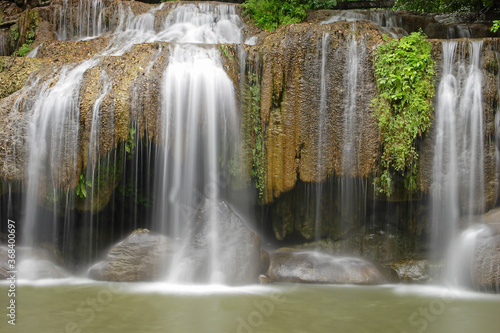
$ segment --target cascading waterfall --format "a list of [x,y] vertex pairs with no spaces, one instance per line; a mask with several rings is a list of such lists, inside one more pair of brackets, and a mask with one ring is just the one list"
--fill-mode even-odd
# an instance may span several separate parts
[[[54,211],[58,211],[57,204],[61,200],[66,202],[66,207],[71,207],[69,203],[73,200],[71,192],[64,193],[60,188],[69,187],[68,181],[77,168],[79,120],[79,90],[83,80],[84,73],[90,68],[97,64],[98,60],[89,60],[73,67],[63,67],[56,75],[56,82],[51,87],[52,80],[47,81],[42,87],[35,86],[31,88],[39,90],[32,106],[26,105],[25,109],[32,110],[32,118],[28,135],[28,158],[26,172],[27,186],[24,208],[25,214],[23,224],[23,245],[32,246],[37,242],[36,235],[46,236],[52,234],[49,239],[53,245],[57,239],[57,230],[51,225],[51,221],[55,224],[56,214],[49,217],[43,215],[39,203],[39,198],[42,194],[54,203]],[[66,214],[64,218],[69,220],[70,216]]]
[[[86,204],[90,206],[87,219],[88,227],[86,231],[88,234],[86,237],[88,244],[98,244],[94,234],[94,225],[99,226],[99,215],[95,214],[94,207],[99,199],[100,183],[108,181],[98,171],[108,169],[113,165],[111,159],[101,159],[99,145],[101,131],[113,131],[113,128],[100,128],[101,122],[101,111],[103,102],[105,98],[111,90],[111,83],[105,71],[103,71],[99,79],[102,87],[100,96],[96,100],[93,106],[92,115],[92,119],[87,158],[87,168],[85,174],[84,182],[83,186],[87,187],[87,182],[89,182],[89,193],[86,194]],[[90,260],[93,256],[93,248],[89,247],[86,260]]]
[[388,33],[397,38],[407,35],[409,34],[403,29],[402,18],[397,16],[393,11],[385,10],[362,11],[344,10],[336,11],[334,15],[328,19],[322,22],[322,24],[326,24],[343,21],[354,22],[360,20],[368,20],[378,25]]
[[469,60],[465,59],[463,47],[467,45],[453,41],[443,42],[443,75],[440,82],[437,97],[435,128],[436,136],[433,165],[433,182],[431,186],[431,205],[432,245],[436,256],[440,256],[456,235],[460,216],[481,213],[484,209],[483,132],[482,77],[480,64],[481,60],[482,42],[478,41],[470,41],[468,47]]
[[[329,41],[330,35],[327,33],[322,36],[321,51],[321,56],[320,103],[318,119],[318,163],[317,161],[318,174],[323,174],[325,166],[324,155],[321,148],[321,143],[323,142],[325,134],[327,120],[328,118],[327,114],[328,110],[327,99],[327,82],[328,82],[326,69],[327,65]],[[323,184],[320,183],[315,185],[316,196],[315,201],[315,214],[314,229],[315,239],[321,239],[321,229],[322,219],[321,215],[322,211],[322,200]]]
[[[65,208],[62,250],[69,250],[74,245],[64,243],[75,230],[72,226],[76,198],[69,181],[74,178],[77,167],[79,129],[79,94],[85,72],[97,65],[104,56],[120,56],[139,43],[170,42],[170,47],[160,47],[154,62],[162,56],[162,52],[169,51],[169,62],[163,74],[161,95],[157,97],[161,106],[158,121],[160,129],[156,144],[154,174],[153,229],[167,234],[178,241],[178,251],[172,263],[170,281],[187,282],[201,281],[186,266],[186,245],[182,240],[189,238],[191,212],[207,197],[214,205],[227,197],[227,184],[219,181],[224,168],[232,162],[239,139],[239,128],[234,84],[223,68],[218,43],[243,43],[242,22],[232,5],[197,4],[175,6],[162,24],[156,21],[155,13],[163,9],[163,5],[153,7],[149,12],[136,16],[126,6],[120,5],[119,25],[111,37],[109,47],[99,55],[73,67],[67,66],[56,72],[53,80],[46,80],[41,88],[34,83],[31,88],[39,90],[35,97],[20,103],[33,114],[28,143],[29,156],[26,169],[28,187],[25,205],[24,230],[24,244],[33,246],[48,237],[56,245],[61,231],[49,225],[52,219],[55,226],[60,206]],[[84,218],[87,227],[84,233],[78,236],[91,245],[81,259],[88,262],[94,258],[98,234],[99,215],[94,213],[94,206],[100,199],[101,172],[111,168],[120,161],[115,152],[102,157],[99,149],[100,131],[113,131],[113,128],[102,128],[101,111],[103,102],[113,90],[111,81],[103,70],[98,83],[102,88],[93,105],[87,156],[87,169],[80,173],[76,193],[85,202],[86,212]],[[59,35],[61,39],[93,37],[102,33],[102,1],[80,2],[77,13],[72,12],[66,1],[63,5],[60,14]],[[216,256],[218,243],[214,226],[209,238],[210,266],[208,276],[200,279],[205,282],[224,282],[224,277],[219,271],[220,264]],[[41,195],[55,204],[50,213],[40,206]],[[131,172],[137,172],[142,148],[137,147]],[[211,221],[218,220],[214,209],[209,213]],[[73,20],[77,20],[77,31],[72,33]],[[154,145],[148,145],[149,159]],[[131,135],[139,147],[137,136]]]
[[[215,203],[224,198],[226,189],[218,183],[221,166],[229,162],[230,143],[238,139],[237,111],[233,83],[223,69],[219,52],[214,46],[196,46],[200,43],[241,42],[240,23],[233,6],[217,6],[214,11],[210,5],[190,6],[177,7],[166,20],[166,28],[158,34],[161,40],[168,39],[178,43],[171,48],[169,64],[164,74],[161,121],[163,144],[158,146],[155,180],[158,185],[155,190],[155,223],[160,224],[159,229],[177,239],[184,239],[186,244],[179,244],[180,248],[171,265],[169,280],[175,282],[192,282],[199,279],[189,264],[190,258],[186,255],[188,244],[186,234],[190,232],[191,211],[206,197]],[[215,256],[218,244],[216,231],[212,230],[209,239],[210,257],[208,282],[223,282],[224,278],[218,274],[220,264]],[[211,224],[215,228],[216,213],[212,206],[209,213]]]
[[99,36],[105,32],[104,16],[105,6],[102,0],[80,0],[80,1],[76,10],[68,4],[68,0],[65,0],[56,10],[54,17],[58,17],[57,31],[57,35],[60,40],[82,39],[95,37]]
[[[367,185],[366,180],[360,179],[356,176],[359,170],[360,135],[363,124],[363,112],[359,111],[357,100],[359,96],[358,88],[363,85],[363,76],[359,70],[361,62],[365,59],[365,47],[362,39],[358,41],[353,33],[350,38],[348,44],[348,51],[346,54],[346,72],[344,75],[344,85],[346,88],[346,93],[344,97],[343,114],[342,161],[342,177],[339,185],[340,215],[340,222],[343,228],[349,228],[365,220],[366,208],[366,197]],[[351,29],[354,33],[356,26],[355,23]]]

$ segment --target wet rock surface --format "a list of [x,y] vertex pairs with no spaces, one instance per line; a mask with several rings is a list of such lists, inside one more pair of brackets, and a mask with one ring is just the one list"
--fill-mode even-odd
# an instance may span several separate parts
[[479,290],[491,291],[493,292],[500,293],[500,223],[496,223],[488,226],[489,232],[479,237],[476,241],[476,245],[473,260],[472,282],[474,287]]
[[[71,275],[64,269],[62,265],[61,259],[57,257],[47,249],[22,247],[16,247],[14,256],[16,274],[18,279],[27,279],[31,280],[38,279],[52,279],[65,278]],[[13,259],[9,255],[9,248],[5,245],[0,245],[0,278],[4,279],[10,276],[7,272],[12,270],[9,266],[9,259]]]
[[432,269],[428,260],[426,259],[418,259],[408,258],[394,261],[384,264],[384,267],[394,270],[396,272],[400,282],[409,283],[423,283],[428,282],[432,280],[432,275],[431,273]]
[[88,274],[90,278],[97,280],[125,282],[149,281],[156,280],[166,276],[166,269],[173,253],[171,241],[166,237],[162,235],[156,234],[146,229],[139,229],[134,231],[131,235],[121,242],[116,245],[107,253],[106,258],[102,261],[97,263],[90,268]]
[[386,278],[375,265],[363,259],[352,257],[333,256],[318,252],[286,251],[288,252],[279,252],[271,254],[271,263],[268,274],[272,281],[283,282],[317,283],[338,284],[381,284],[386,282]]

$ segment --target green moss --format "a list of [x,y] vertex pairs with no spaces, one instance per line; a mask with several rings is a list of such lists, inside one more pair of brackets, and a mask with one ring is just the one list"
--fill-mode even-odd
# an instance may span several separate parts
[[258,191],[260,198],[263,198],[266,183],[265,178],[265,167],[264,144],[263,131],[261,121],[261,86],[258,80],[257,75],[253,74],[250,80],[251,108],[251,124],[253,135],[253,141],[252,160],[253,162],[251,174],[255,182],[255,185]]
[[432,98],[434,94],[434,85],[433,81],[434,73],[434,63],[431,57],[431,44],[425,40],[426,36],[421,31],[399,39],[392,39],[378,47],[376,51],[374,64],[378,90],[378,97],[372,101],[379,124],[379,129],[383,142],[383,150],[381,162],[382,170],[380,175],[375,180],[378,190],[390,197],[392,193],[392,175],[395,171],[405,177],[405,187],[411,191],[416,191],[418,170],[417,165],[418,157],[415,141],[429,129],[432,119]]

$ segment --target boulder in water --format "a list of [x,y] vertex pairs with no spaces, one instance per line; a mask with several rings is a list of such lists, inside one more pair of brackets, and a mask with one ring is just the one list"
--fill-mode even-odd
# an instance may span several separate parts
[[302,252],[288,251],[286,252],[278,252],[271,255],[271,262],[268,274],[271,280],[281,282],[321,283],[334,284],[381,284],[386,282],[384,276],[375,265],[361,258],[334,256],[319,252]]
[[160,279],[165,273],[165,269],[169,262],[173,253],[170,240],[165,236],[154,233],[146,229],[137,229],[130,234],[127,238],[116,245],[109,251],[106,257],[103,261],[97,263],[90,268],[89,273],[90,278],[97,280],[125,282],[148,281]]
[[259,236],[248,228],[240,216],[236,214],[229,204],[223,201],[217,202],[207,199],[201,203],[196,212],[193,229],[188,247],[184,255],[184,266],[191,266],[180,276],[185,276],[188,281],[182,281],[204,283],[215,282],[233,285],[239,285],[253,283],[257,281],[261,268],[261,241]]

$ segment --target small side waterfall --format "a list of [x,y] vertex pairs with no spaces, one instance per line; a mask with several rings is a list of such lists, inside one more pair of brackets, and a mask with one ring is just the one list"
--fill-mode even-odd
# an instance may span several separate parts
[[60,6],[56,7],[56,11],[53,17],[58,18],[57,27],[57,35],[60,40],[65,40],[91,38],[99,36],[106,31],[104,14],[105,8],[103,0],[80,0],[77,8],[76,9],[68,3],[68,0],[65,0]]
[[459,216],[465,214],[481,213],[484,208],[483,136],[482,81],[480,64],[481,58],[482,42],[478,41],[470,42],[468,51],[469,57],[465,58],[464,45],[459,44],[455,41],[443,42],[443,75],[438,89],[435,121],[436,137],[433,166],[433,182],[431,188],[431,204],[432,244],[436,253],[441,253],[450,243],[452,238],[456,235]]
[[24,209],[25,213],[23,225],[24,244],[28,246],[34,246],[36,235],[48,236],[52,234],[50,241],[54,244],[57,237],[57,231],[51,224],[51,219],[56,219],[55,215],[48,217],[42,214],[39,205],[39,197],[44,196],[54,203],[54,211],[57,211],[57,202],[66,201],[66,207],[70,207],[73,199],[71,192],[64,193],[61,188],[68,188],[72,185],[67,183],[77,169],[79,121],[79,92],[85,71],[97,64],[98,60],[89,60],[73,67],[67,66],[55,74],[55,81],[49,80],[41,87],[36,85],[31,89],[37,89],[38,93],[32,106],[24,105],[26,110],[31,110],[32,116],[28,137],[28,159],[26,171],[26,177],[28,185]]
[[[320,96],[320,102],[318,118],[318,161],[317,166],[318,170],[318,174],[323,174],[325,166],[324,155],[321,148],[322,148],[321,144],[324,140],[325,132],[328,128],[327,124],[328,118],[327,114],[328,110],[327,99],[327,84],[328,80],[326,76],[328,75],[326,70],[328,54],[329,38],[331,36],[327,33],[322,36],[321,51]],[[314,238],[318,240],[321,238],[322,210],[322,196],[324,184],[320,183],[315,185],[315,205]]]

